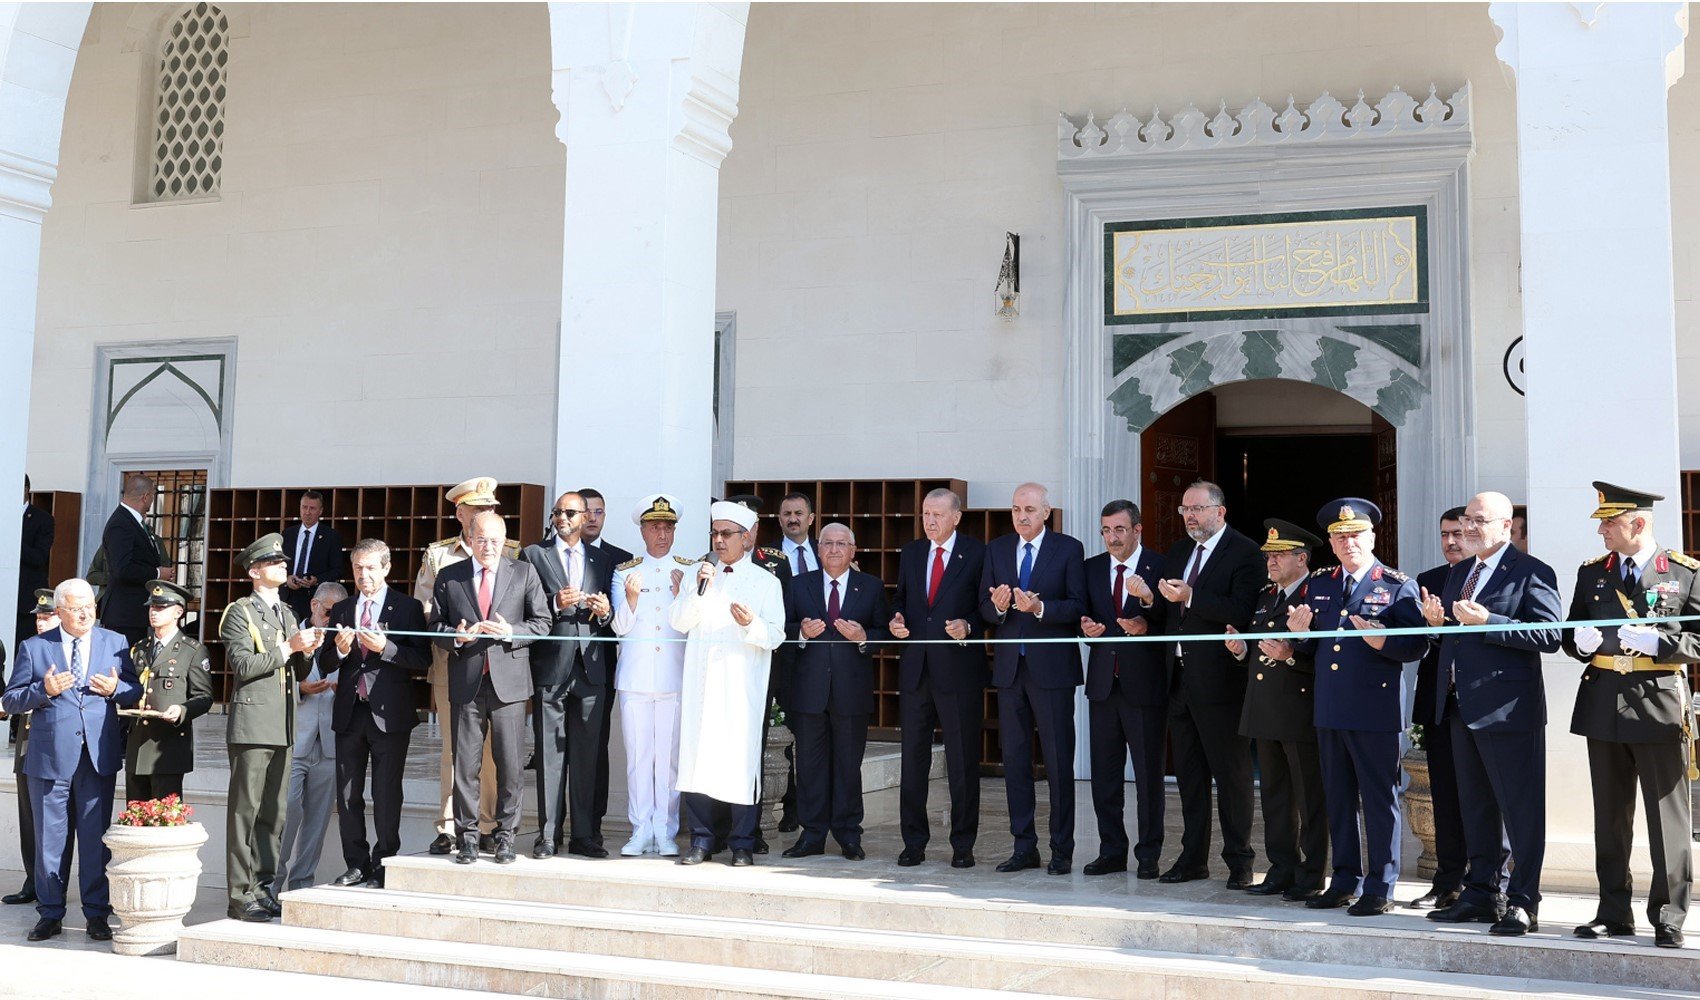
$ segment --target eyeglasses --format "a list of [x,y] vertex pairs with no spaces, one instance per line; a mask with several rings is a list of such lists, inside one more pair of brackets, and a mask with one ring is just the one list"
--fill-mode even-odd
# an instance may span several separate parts
[[1215,508],[1222,507],[1222,504],[1205,504],[1199,505],[1181,506],[1177,507],[1177,511],[1181,516],[1194,515],[1198,515]]
[[561,508],[555,508],[551,510],[551,515],[555,517],[567,516],[569,517],[581,515],[587,512],[583,509]]
[[67,615],[74,615],[78,617],[93,616],[96,612],[96,606],[92,604],[87,605],[74,606],[62,606],[57,609],[57,614],[62,616]]
[[715,530],[711,532],[711,538],[717,541],[722,540],[729,540],[734,537],[742,536],[745,532],[742,530]]
[[1465,515],[1460,518],[1460,522],[1465,526],[1479,528],[1498,521],[1507,521],[1511,519],[1498,517],[1488,518]]

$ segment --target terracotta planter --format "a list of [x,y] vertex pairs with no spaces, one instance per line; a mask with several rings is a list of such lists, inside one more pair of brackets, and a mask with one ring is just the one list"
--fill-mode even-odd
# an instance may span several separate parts
[[780,803],[785,791],[789,766],[783,750],[793,742],[793,734],[787,725],[770,726],[763,750],[762,766],[761,813],[764,822],[768,818],[770,809]]
[[111,903],[122,925],[114,932],[113,951],[125,955],[154,955],[175,953],[185,917],[192,906],[202,865],[197,852],[207,839],[206,830],[199,822],[175,827],[110,826],[103,839],[113,855],[107,870],[111,888]]
[[1404,755],[1401,761],[1409,779],[1404,794],[1404,809],[1407,821],[1422,847],[1417,866],[1418,875],[1426,879],[1432,879],[1437,870],[1436,839],[1436,826],[1426,751],[1413,748]]

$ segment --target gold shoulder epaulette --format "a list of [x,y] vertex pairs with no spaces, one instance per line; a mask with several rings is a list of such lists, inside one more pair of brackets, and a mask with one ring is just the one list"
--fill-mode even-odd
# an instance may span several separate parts
[[1583,566],[1590,566],[1598,564],[1604,561],[1610,557],[1610,553],[1604,553],[1600,555],[1588,560],[1581,564]]
[[770,547],[762,547],[761,551],[770,557],[782,559],[785,558],[783,551],[779,549]]
[[1671,562],[1681,565],[1692,570],[1700,570],[1700,560],[1697,560],[1683,552],[1672,550],[1667,550],[1667,554]]
[[1383,576],[1401,584],[1410,578],[1400,571],[1390,567],[1383,566]]
[[1326,567],[1313,571],[1310,575],[1310,579],[1318,579],[1326,576],[1332,572],[1335,567]]
[[621,563],[616,566],[616,571],[622,571],[634,568],[642,564],[643,560],[641,557],[636,557]]
[[521,552],[521,547],[518,541],[508,539],[505,543],[505,553],[511,558],[518,558]]
[[450,536],[450,537],[433,542],[427,546],[427,550],[438,550],[454,546],[459,536]]
[[695,560],[679,556],[674,556],[674,561],[679,564],[685,566],[691,566],[696,565],[699,560]]

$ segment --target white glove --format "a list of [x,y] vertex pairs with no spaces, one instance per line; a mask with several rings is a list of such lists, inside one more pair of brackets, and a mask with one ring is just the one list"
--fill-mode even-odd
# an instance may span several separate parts
[[1618,634],[1621,646],[1650,657],[1657,656],[1659,645],[1659,633],[1649,625],[1627,625],[1620,627]]
[[1592,655],[1603,643],[1603,634],[1598,628],[1591,626],[1583,626],[1575,629],[1573,635],[1573,642],[1577,650],[1583,655]]

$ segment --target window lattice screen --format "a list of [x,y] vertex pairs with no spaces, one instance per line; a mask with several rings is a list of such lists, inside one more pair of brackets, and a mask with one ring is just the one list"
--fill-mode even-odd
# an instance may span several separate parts
[[156,90],[149,200],[159,201],[215,195],[220,187],[229,32],[228,19],[220,9],[208,3],[198,3],[174,20],[161,48]]

